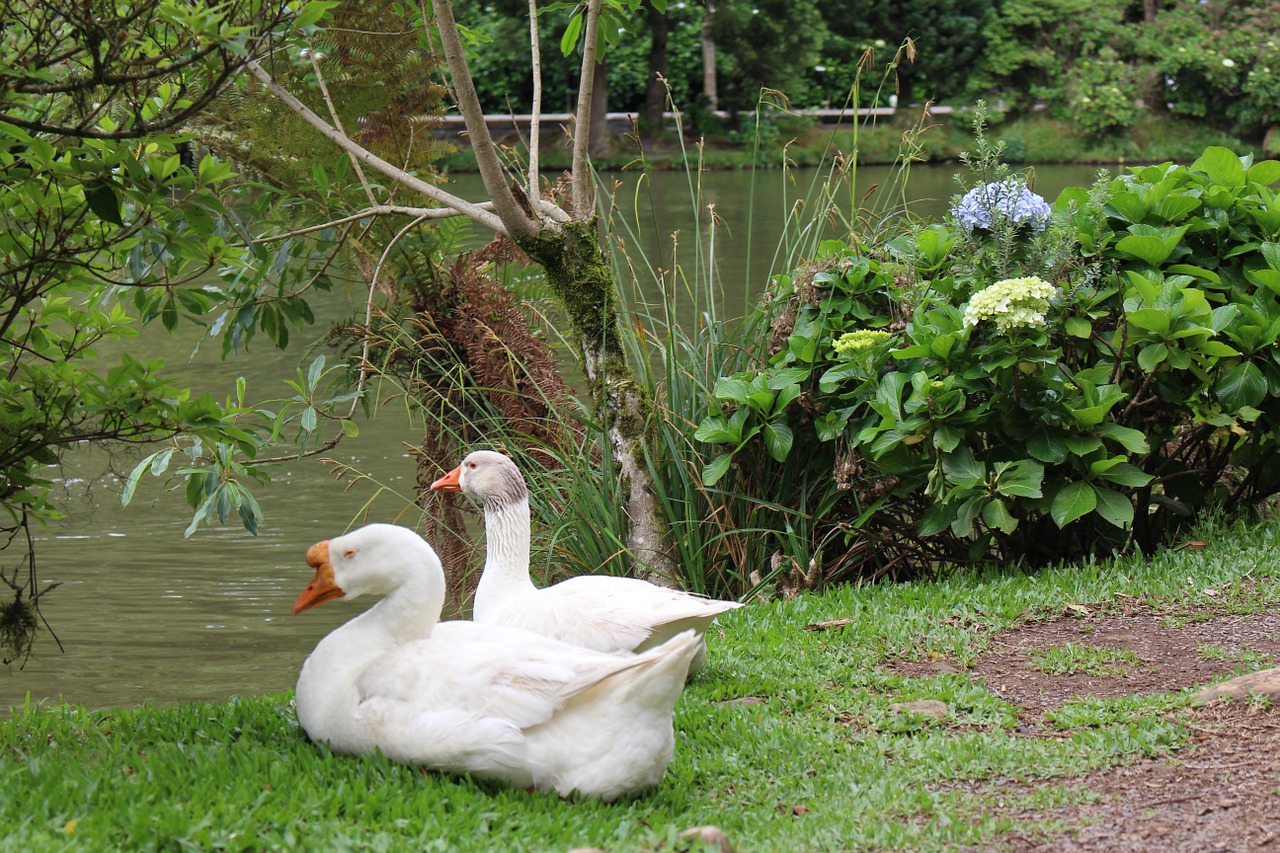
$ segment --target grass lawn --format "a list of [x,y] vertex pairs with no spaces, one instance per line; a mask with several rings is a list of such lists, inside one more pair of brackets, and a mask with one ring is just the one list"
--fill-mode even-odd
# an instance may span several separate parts
[[[1059,708],[1052,737],[1021,736],[1017,709],[965,673],[1004,628],[1084,610],[1095,614],[1137,599],[1155,607],[1177,625],[1212,614],[1274,611],[1280,598],[1280,525],[1204,525],[1192,535],[1207,544],[1140,558],[1067,566],[1032,574],[1009,571],[962,572],[937,582],[835,588],[794,600],[755,604],[724,617],[702,673],[688,686],[676,709],[677,753],[661,786],[637,801],[611,805],[511,790],[405,768],[377,757],[351,759],[305,741],[286,695],[95,714],[68,707],[27,709],[0,725],[0,849],[19,851],[158,849],[564,850],[595,846],[612,851],[691,849],[677,834],[687,828],[714,823],[738,851],[932,849],[991,844],[1015,827],[992,800],[1018,796],[1026,807],[1049,807],[1094,796],[1070,776],[1180,748],[1192,735],[1185,693],[1082,701]],[[1122,669],[1133,662],[1116,655],[1104,660],[1066,647],[1036,665],[1070,670]],[[892,709],[894,703],[923,699],[946,702],[946,715],[938,720]],[[948,673],[908,678],[893,663],[945,661]],[[1034,782],[1000,791],[967,782],[996,779]],[[1223,676],[1249,664],[1224,659]],[[806,631],[806,626],[838,620],[839,627]]]

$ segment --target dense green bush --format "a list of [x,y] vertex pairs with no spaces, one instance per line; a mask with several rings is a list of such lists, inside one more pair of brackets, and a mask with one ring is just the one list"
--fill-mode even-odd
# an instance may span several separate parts
[[1158,544],[1207,506],[1253,503],[1280,490],[1280,359],[1275,345],[1280,328],[1280,161],[1252,162],[1223,148],[1211,148],[1190,166],[1158,165],[1062,193],[1050,209],[985,148],[973,165],[980,179],[944,222],[921,227],[879,246],[824,243],[821,260],[776,281],[770,301],[773,335],[758,366],[721,378],[695,437],[711,446],[704,482],[733,490],[773,466],[829,483],[844,496],[830,504],[817,538],[870,542],[845,569],[865,575],[947,561],[991,558],[1041,560]]
[[1247,133],[1260,133],[1280,119],[1280,42],[1274,29],[1280,7],[1276,0],[1256,0],[1243,4],[1188,5],[1164,11],[1143,31],[1142,48],[1165,82],[1163,98],[1170,111]]

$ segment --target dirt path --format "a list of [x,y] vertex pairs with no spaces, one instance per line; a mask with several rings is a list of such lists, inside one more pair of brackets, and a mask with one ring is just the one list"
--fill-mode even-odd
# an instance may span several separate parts
[[[1175,753],[1062,781],[1093,793],[1089,802],[1044,810],[1026,810],[1017,805],[1035,785],[1007,779],[985,780],[972,786],[1010,804],[1002,814],[1033,826],[1049,820],[1067,828],[1057,833],[1015,833],[1004,838],[999,849],[1011,851],[1158,851],[1164,853],[1223,850],[1280,853],[1280,701],[1212,703],[1194,709],[1193,741]],[[1002,634],[969,672],[1007,701],[1021,708],[1020,721],[1028,735],[1044,731],[1044,713],[1077,697],[1164,693],[1213,683],[1236,670],[1254,669],[1280,661],[1280,613],[1228,615],[1171,627],[1163,616],[1143,613],[1097,617],[1085,611],[1073,617],[1024,626]],[[1071,648],[1105,650],[1111,668],[1094,666],[1094,673],[1074,672],[1046,673],[1045,650]],[[937,664],[903,664],[894,668],[914,675],[935,674]]]

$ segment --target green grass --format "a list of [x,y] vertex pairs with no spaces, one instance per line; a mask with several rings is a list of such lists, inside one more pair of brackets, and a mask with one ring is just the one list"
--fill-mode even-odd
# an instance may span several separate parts
[[1080,674],[1102,677],[1122,674],[1142,665],[1141,661],[1133,651],[1112,649],[1071,643],[1063,645],[1029,651],[1033,668],[1051,675]]
[[[738,851],[928,849],[990,845],[1015,824],[991,805],[1045,806],[1080,800],[1069,776],[1179,748],[1191,731],[1177,721],[1189,694],[1077,700],[1050,714],[1055,737],[1018,737],[1016,709],[960,674],[910,679],[889,668],[894,659],[945,659],[964,666],[989,649],[993,634],[1024,621],[1058,616],[1074,603],[1102,613],[1118,595],[1156,602],[1173,614],[1208,605],[1221,614],[1280,602],[1280,527],[1267,523],[1253,527],[1204,524],[1196,533],[1209,547],[1028,573],[990,569],[931,582],[840,587],[788,601],[756,604],[723,618],[722,633],[712,637],[708,664],[676,706],[677,751],[659,788],[637,801],[611,805],[511,790],[403,767],[378,757],[350,758],[307,742],[296,725],[288,695],[93,714],[70,707],[21,709],[0,726],[0,850],[196,849],[201,850],[279,849],[552,850],[597,846],[613,851],[677,849],[676,835],[690,826],[718,824]],[[946,701],[950,713],[941,721],[893,711],[891,704],[918,699]],[[850,618],[841,629],[805,631],[806,624]],[[1027,793],[1014,794],[997,779],[1032,781]],[[1210,601],[1194,595],[1208,586],[1228,591]]]

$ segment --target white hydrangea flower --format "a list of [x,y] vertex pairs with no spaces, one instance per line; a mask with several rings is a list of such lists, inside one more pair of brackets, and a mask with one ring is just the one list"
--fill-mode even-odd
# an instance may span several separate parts
[[975,326],[983,320],[992,320],[1000,332],[1006,332],[1014,328],[1028,328],[1043,325],[1049,306],[1048,301],[1057,295],[1059,288],[1038,277],[1027,277],[1001,280],[979,291],[972,296],[964,312],[964,326]]

